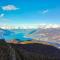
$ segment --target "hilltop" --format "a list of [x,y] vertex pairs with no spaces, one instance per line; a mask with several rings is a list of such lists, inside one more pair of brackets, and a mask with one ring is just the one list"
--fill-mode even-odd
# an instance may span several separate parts
[[[50,46],[42,44],[32,43],[34,44],[19,44],[7,43],[3,40],[0,40],[0,60],[60,60],[60,50],[52,46]],[[2,44],[3,44],[3,45],[2,46]]]

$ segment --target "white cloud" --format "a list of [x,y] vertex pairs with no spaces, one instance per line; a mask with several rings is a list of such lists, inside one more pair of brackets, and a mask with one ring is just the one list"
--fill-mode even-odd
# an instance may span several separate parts
[[1,15],[0,13],[0,17],[3,17],[4,16],[3,12]]
[[7,6],[2,6],[2,9],[7,11],[14,10],[20,9],[18,8],[14,5],[5,5]]
[[48,9],[46,9],[42,11],[42,14],[44,14],[48,13]]

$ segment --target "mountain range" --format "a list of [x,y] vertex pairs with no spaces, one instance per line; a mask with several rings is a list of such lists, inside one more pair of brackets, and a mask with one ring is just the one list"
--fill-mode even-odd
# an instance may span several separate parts
[[44,28],[60,28],[60,25],[58,24],[21,24],[19,25],[13,26],[9,26],[3,25],[5,26],[0,26],[0,28],[5,29],[33,29],[42,28],[46,29]]
[[46,25],[42,25],[40,26],[38,27],[40,28],[32,29],[4,29],[0,28],[0,39],[5,39],[7,41],[13,40],[22,41],[31,41],[35,43],[36,41],[36,43],[40,43],[43,42],[44,43],[53,45],[59,48],[60,48],[60,27],[56,25],[53,25],[56,27],[52,27],[52,25],[47,25],[51,27],[47,27]]

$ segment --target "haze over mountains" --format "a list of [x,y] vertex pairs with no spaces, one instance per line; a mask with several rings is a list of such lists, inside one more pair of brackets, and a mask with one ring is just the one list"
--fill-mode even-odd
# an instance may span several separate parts
[[12,25],[14,26],[8,25],[1,25],[0,28],[5,29],[30,29],[43,28],[60,28],[60,25],[56,24],[22,24],[18,25]]

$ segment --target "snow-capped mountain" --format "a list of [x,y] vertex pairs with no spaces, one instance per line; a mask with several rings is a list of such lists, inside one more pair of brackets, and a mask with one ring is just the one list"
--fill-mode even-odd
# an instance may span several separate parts
[[54,24],[41,24],[40,23],[39,28],[44,28],[42,29],[49,28],[60,28],[60,25]]
[[0,28],[5,29],[32,29],[43,28],[43,29],[50,28],[60,28],[60,25],[56,24],[23,24],[21,25],[11,26],[7,26],[3,25],[5,26],[0,26]]

